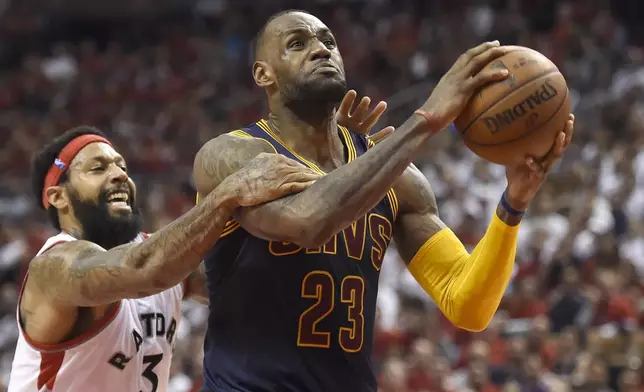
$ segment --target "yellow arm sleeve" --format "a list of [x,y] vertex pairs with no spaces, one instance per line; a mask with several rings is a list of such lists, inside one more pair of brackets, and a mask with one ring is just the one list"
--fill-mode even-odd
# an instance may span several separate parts
[[434,300],[445,315],[452,323],[461,328],[477,332],[486,328],[498,307],[509,282],[514,264],[519,226],[509,226],[500,220],[495,213],[486,233],[472,253],[468,254],[462,243],[448,227],[433,236],[421,247],[408,266],[409,271],[424,289]]

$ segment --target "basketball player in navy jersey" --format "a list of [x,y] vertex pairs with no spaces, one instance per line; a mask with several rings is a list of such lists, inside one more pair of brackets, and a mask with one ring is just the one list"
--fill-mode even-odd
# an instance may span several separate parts
[[33,183],[35,196],[59,233],[48,240],[30,263],[20,293],[17,316],[20,331],[8,388],[12,392],[45,391],[166,391],[175,329],[180,316],[180,302],[183,296],[199,300],[203,297],[202,285],[192,284],[203,280],[195,270],[203,258],[217,240],[233,210],[238,206],[255,205],[306,189],[319,175],[294,161],[272,154],[258,156],[219,186],[196,207],[150,236],[141,232],[142,219],[137,209],[135,184],[128,174],[125,160],[99,131],[90,127],[80,127],[64,132],[34,156]]
[[541,185],[549,169],[570,141],[573,129],[573,116],[554,141],[551,154],[541,159],[527,158],[524,165],[507,168],[508,184],[485,235],[471,255],[439,217],[434,196],[426,178],[410,163],[432,135],[447,127],[457,117],[478,87],[506,78],[506,70],[481,71],[486,64],[507,52],[498,42],[485,43],[464,53],[444,76],[424,104],[386,140],[372,147],[366,138],[336,124],[335,110],[347,89],[341,55],[331,31],[317,18],[303,11],[286,11],[271,17],[258,35],[253,75],[256,82],[267,94],[270,111],[268,118],[216,138],[205,144],[195,158],[194,174],[199,193],[205,195],[255,155],[264,152],[284,155],[324,175],[302,193],[256,206],[236,210],[226,232],[205,260],[211,311],[205,345],[204,390],[211,392],[245,391],[252,392],[364,392],[377,390],[371,359],[378,279],[385,251],[392,237],[413,276],[454,324],[469,331],[482,331],[495,313],[513,269],[519,223],[529,203]]

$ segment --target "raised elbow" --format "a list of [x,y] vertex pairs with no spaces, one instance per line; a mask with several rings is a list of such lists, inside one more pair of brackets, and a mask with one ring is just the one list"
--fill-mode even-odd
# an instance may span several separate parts
[[462,317],[457,319],[450,319],[453,325],[461,329],[466,330],[470,332],[480,332],[485,330],[489,324],[491,320],[491,318],[488,319],[486,318]]
[[445,315],[455,327],[472,332],[480,332],[486,329],[490,323],[498,307],[498,302],[481,300],[480,298],[471,297],[466,300],[457,300],[452,303],[452,311]]

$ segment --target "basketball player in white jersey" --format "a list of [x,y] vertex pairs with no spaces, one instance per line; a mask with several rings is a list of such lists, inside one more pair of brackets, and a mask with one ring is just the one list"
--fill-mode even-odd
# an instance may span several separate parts
[[[190,285],[189,274],[197,269],[203,257],[219,238],[234,208],[262,203],[305,188],[319,176],[295,162],[274,154],[263,156],[245,167],[205,198],[189,212],[151,236],[140,232],[141,220],[136,204],[136,187],[128,175],[125,161],[99,132],[91,128],[83,127],[67,131],[37,155],[34,161],[34,188],[60,234],[50,238],[30,264],[21,292],[17,314],[20,332],[10,378],[9,392],[97,392],[108,391],[131,392],[166,392],[173,345],[180,317],[181,298],[203,292],[203,284]],[[199,271],[191,276],[198,278]]]
[[[207,304],[204,271],[198,268],[204,255],[226,231],[226,222],[236,207],[257,205],[307,188],[319,175],[315,172],[281,155],[265,154],[254,159],[220,185],[189,212],[151,236],[140,231],[141,219],[136,203],[136,186],[128,175],[125,160],[98,130],[88,127],[80,127],[67,131],[35,155],[32,171],[33,190],[59,234],[48,239],[31,263],[21,289],[17,315],[20,332],[10,377],[8,392],[165,392],[167,388],[172,350],[180,315],[180,300],[188,297]],[[367,135],[387,107],[382,101],[369,112],[370,100],[365,96],[355,108],[356,91],[349,91],[338,110],[338,123]],[[376,143],[391,133],[394,128],[388,127],[369,138]]]

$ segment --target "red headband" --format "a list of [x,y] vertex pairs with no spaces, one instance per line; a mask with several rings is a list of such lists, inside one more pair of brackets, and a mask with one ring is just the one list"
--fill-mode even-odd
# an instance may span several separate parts
[[75,156],[86,146],[92,143],[98,142],[105,143],[111,146],[111,143],[103,137],[93,134],[86,134],[78,137],[69,142],[61,151],[49,169],[45,178],[42,194],[42,203],[46,210],[49,208],[50,204],[46,195],[47,188],[57,185],[62,174],[66,172]]

